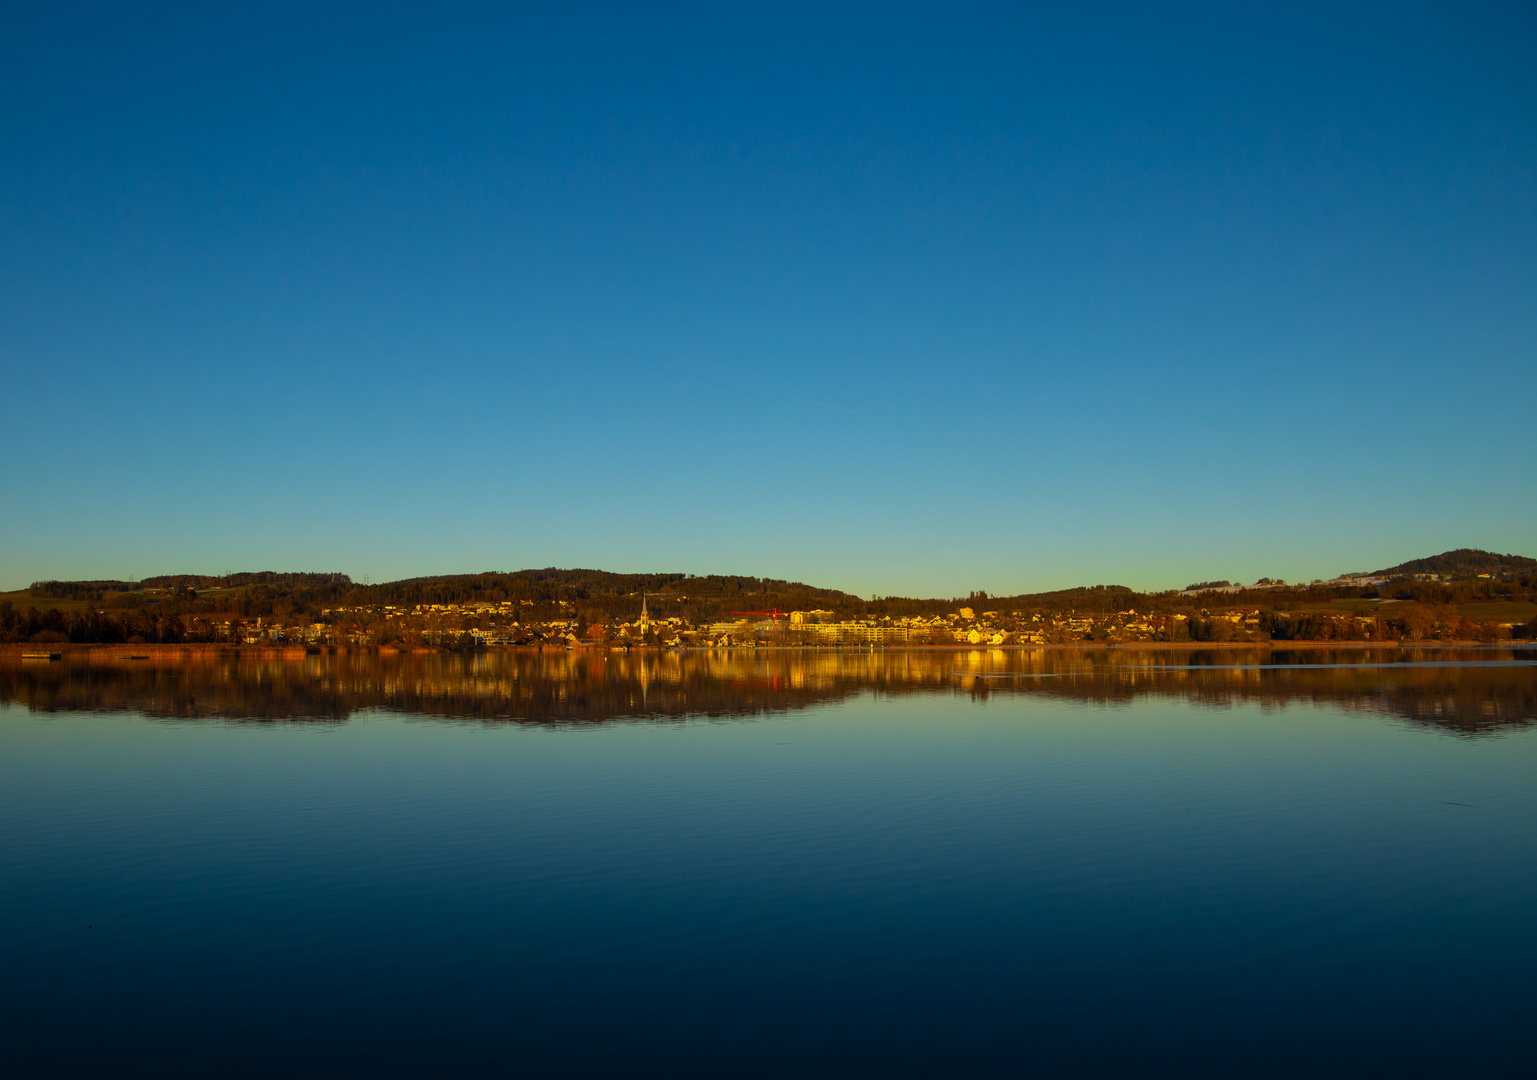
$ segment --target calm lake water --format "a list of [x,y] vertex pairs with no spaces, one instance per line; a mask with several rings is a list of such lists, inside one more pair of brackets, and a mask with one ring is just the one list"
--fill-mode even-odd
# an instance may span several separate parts
[[1529,1075],[1537,1036],[1537,650],[1141,651],[1095,650],[558,654],[0,663],[0,1044],[8,1074],[350,1075],[671,1073],[689,1075],[1130,1073],[1180,1075]]

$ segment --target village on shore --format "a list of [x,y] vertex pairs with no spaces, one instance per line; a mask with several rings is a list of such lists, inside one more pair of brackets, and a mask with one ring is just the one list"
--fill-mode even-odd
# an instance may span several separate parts
[[166,644],[274,647],[457,650],[504,648],[1024,647],[1074,644],[1466,641],[1486,643],[1537,638],[1537,559],[1460,549],[1383,570],[1293,584],[1265,577],[1247,585],[1220,580],[1154,593],[1101,585],[1002,598],[979,592],[950,600],[856,595],[764,578],[673,574],[623,575],[602,571],[549,569],[357,583],[344,574],[254,572],[213,576],[172,575],[141,581],[43,581],[22,592],[0,595],[0,644]]
[[[223,639],[251,645],[303,644],[313,646],[476,648],[540,646],[688,648],[692,647],[1007,646],[1196,642],[1262,642],[1277,639],[1276,629],[1286,629],[1283,640],[1299,640],[1295,618],[1258,608],[1183,613],[1124,611],[1100,613],[977,610],[963,605],[951,613],[928,616],[839,618],[830,610],[816,609],[697,624],[679,616],[653,617],[644,597],[639,612],[630,620],[586,623],[575,615],[535,620],[516,601],[324,609],[321,620],[296,626],[261,619],[210,626]],[[1443,638],[1485,641],[1509,640],[1520,624],[1475,623],[1449,615],[1412,625],[1380,608],[1367,614],[1346,612],[1310,617],[1306,640],[1381,642]],[[1413,609],[1403,613],[1406,619],[1421,615]]]

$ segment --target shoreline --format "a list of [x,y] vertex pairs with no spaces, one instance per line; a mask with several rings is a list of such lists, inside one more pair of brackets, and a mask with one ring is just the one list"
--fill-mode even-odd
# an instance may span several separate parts
[[1462,640],[1381,641],[1271,641],[1239,642],[1152,642],[972,645],[951,644],[692,646],[677,647],[603,644],[496,646],[459,650],[438,647],[258,645],[238,645],[225,643],[121,644],[77,643],[0,643],[0,659],[17,660],[48,657],[102,660],[149,660],[236,657],[256,659],[303,659],[307,657],[365,655],[378,657],[561,653],[593,653],[818,652],[867,653],[935,652],[1134,651],[1186,652],[1256,650],[1268,651],[1480,648],[1537,648],[1537,642],[1510,641],[1491,643]]

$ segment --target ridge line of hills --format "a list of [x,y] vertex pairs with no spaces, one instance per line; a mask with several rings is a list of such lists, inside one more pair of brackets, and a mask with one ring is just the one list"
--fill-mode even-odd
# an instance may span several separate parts
[[1290,602],[1377,596],[1443,602],[1537,599],[1537,558],[1458,548],[1370,573],[1347,574],[1326,582],[1287,584],[1264,579],[1250,587],[1214,580],[1179,589],[1143,593],[1121,585],[1084,586],[1008,596],[990,596],[984,590],[955,598],[877,597],[867,600],[849,593],[786,580],[736,575],[693,575],[682,573],[619,574],[601,570],[552,568],[417,577],[376,584],[359,584],[343,573],[283,573],[267,571],[219,575],[165,574],[135,582],[108,580],[35,582],[27,592],[32,607],[39,600],[135,608],[151,593],[161,600],[204,610],[261,608],[278,601],[297,611],[334,607],[441,605],[512,601],[542,605],[565,604],[596,613],[621,610],[643,593],[655,603],[685,603],[701,615],[756,609],[824,608],[839,613],[927,613],[960,605],[1026,608],[1101,610],[1157,607],[1210,594],[1214,603],[1280,606]]
[[[27,592],[38,598],[75,599],[89,593],[187,589],[202,590],[235,588],[259,585],[286,587],[349,586],[393,592],[436,592],[445,586],[501,579],[545,587],[622,595],[675,593],[702,597],[775,594],[824,597],[836,600],[859,600],[854,594],[786,580],[737,575],[697,575],[671,572],[626,574],[593,569],[546,568],[420,576],[361,586],[345,573],[280,572],[266,571],[214,575],[182,574],[158,575],[135,582],[111,579],[70,581],[49,580],[32,583]],[[1537,559],[1474,549],[1457,549],[1434,556],[1408,561],[1385,569],[1341,574],[1330,583],[1364,579],[1391,579],[1430,575],[1451,580],[1497,575],[1510,576],[1537,572]],[[1096,585],[1018,594],[1007,599],[1067,597],[1094,591],[1139,592],[1122,585]],[[1192,592],[1234,586],[1226,580],[1197,583],[1180,590],[1160,590],[1152,592]],[[1261,579],[1259,585],[1284,584]]]
[[632,574],[556,569],[424,577],[362,585],[339,573],[171,575],[139,582],[41,582],[26,594],[0,594],[0,642],[286,643],[292,640],[366,646],[400,641],[415,647],[475,648],[476,643],[513,644],[584,639],[634,643],[636,633],[710,642],[732,641],[791,612],[801,612],[789,625],[848,628],[870,639],[896,627],[904,641],[953,643],[961,626],[968,641],[1000,643],[1013,633],[1020,642],[1302,640],[1498,640],[1537,638],[1537,559],[1462,549],[1377,572],[1303,584],[1205,582],[1189,589],[1144,593],[1122,586],[1092,586],[1002,597],[977,591],[960,598],[863,597],[784,580],[724,575]]

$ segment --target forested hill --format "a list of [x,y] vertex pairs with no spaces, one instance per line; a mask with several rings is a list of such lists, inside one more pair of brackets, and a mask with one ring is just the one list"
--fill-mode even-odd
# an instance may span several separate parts
[[533,613],[547,618],[576,609],[585,617],[600,618],[638,611],[641,593],[649,597],[653,609],[696,619],[714,619],[744,610],[832,609],[844,614],[863,611],[864,601],[851,594],[784,580],[737,575],[691,575],[683,573],[621,574],[598,570],[545,568],[505,572],[429,576],[375,584],[361,584],[340,573],[285,573],[266,571],[213,576],[166,575],[138,582],[108,580],[35,582],[28,591],[31,599],[111,608],[136,608],[147,604],[180,614],[232,613],[239,616],[294,615],[334,608],[393,607],[515,602],[533,605]]
[[1409,561],[1390,568],[1374,572],[1373,576],[1395,578],[1426,574],[1433,574],[1456,579],[1476,577],[1482,574],[1497,575],[1527,575],[1537,572],[1537,559],[1515,555],[1503,555],[1476,549],[1455,549],[1435,556]]
[[544,600],[591,601],[635,596],[644,593],[664,601],[670,598],[705,599],[767,598],[781,605],[791,601],[808,605],[818,602],[838,603],[857,602],[859,598],[847,593],[784,580],[732,575],[695,575],[680,573],[622,574],[598,570],[545,568],[503,572],[413,578],[367,587],[380,602],[393,604],[499,602],[505,600]]
[[287,590],[332,585],[343,587],[351,585],[351,577],[341,573],[318,573],[261,571],[210,575],[184,574],[163,575],[132,582],[121,580],[47,581],[33,582],[28,591],[32,597],[100,602],[109,594],[143,590],[189,590],[226,589],[260,585]]
[[[331,609],[516,602],[533,607],[527,613],[540,619],[575,614],[595,620],[634,615],[644,592],[655,615],[678,615],[698,623],[754,612],[826,609],[842,617],[935,615],[968,605],[978,612],[1033,610],[1097,612],[1168,610],[1210,606],[1288,609],[1341,600],[1387,599],[1442,603],[1537,600],[1537,559],[1462,549],[1404,563],[1372,576],[1389,579],[1380,586],[1355,579],[1287,585],[1267,579],[1248,587],[1213,581],[1191,590],[1142,593],[1114,584],[1008,596],[977,592],[959,598],[864,597],[796,582],[740,575],[622,574],[598,570],[552,568],[423,577],[363,585],[340,573],[248,572],[216,576],[166,575],[136,583],[106,580],[34,583],[21,607],[41,607],[56,601],[68,607],[136,608],[149,605],[164,613],[298,616]],[[1416,576],[1438,574],[1438,582]]]

